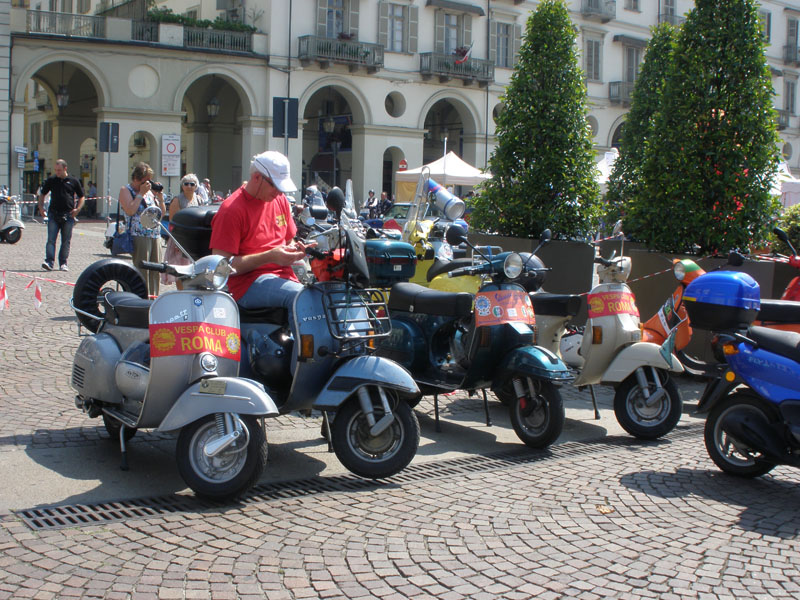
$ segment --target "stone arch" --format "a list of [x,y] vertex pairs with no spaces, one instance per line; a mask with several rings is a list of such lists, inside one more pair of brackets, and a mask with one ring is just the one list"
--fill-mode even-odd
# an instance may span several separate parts
[[349,81],[345,79],[335,76],[326,76],[315,81],[304,90],[300,97],[298,111],[298,115],[304,115],[309,101],[313,98],[316,93],[325,88],[330,87],[334,88],[337,92],[343,96],[352,112],[354,122],[368,124],[372,123],[373,119],[369,102],[362,92]]
[[249,83],[245,80],[235,71],[218,64],[213,65],[206,65],[193,69],[184,76],[176,87],[172,101],[173,111],[180,112],[183,101],[190,86],[200,78],[208,76],[216,76],[221,78],[234,89],[242,102],[242,113],[247,116],[251,116],[255,114],[268,114],[267,106],[259,106],[256,93]]
[[475,134],[484,131],[478,126],[481,122],[480,113],[475,105],[471,102],[469,98],[455,90],[448,89],[439,91],[431,96],[422,107],[417,125],[418,129],[424,129],[425,120],[432,107],[438,102],[442,100],[447,100],[452,104],[459,116],[464,126],[465,133]]
[[[99,106],[107,105],[111,96],[109,83],[101,68],[91,61],[91,55],[68,51],[53,51],[45,54],[23,67],[16,78],[13,93],[13,102],[22,105],[24,101],[27,82],[32,79],[36,79],[35,74],[47,65],[62,63],[69,63],[71,67],[84,73],[94,86]],[[13,66],[17,68],[18,64]]]
[[607,147],[612,147],[614,139],[618,129],[623,125],[626,119],[627,114],[618,117],[612,124],[609,130],[607,138]]

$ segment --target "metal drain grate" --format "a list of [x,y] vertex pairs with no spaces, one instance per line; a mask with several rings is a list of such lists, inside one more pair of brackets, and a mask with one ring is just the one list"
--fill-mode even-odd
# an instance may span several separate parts
[[[328,477],[316,477],[300,480],[256,485],[248,493],[238,500],[236,504],[249,505],[283,499],[303,497],[334,492],[360,491],[394,485],[401,485],[422,481],[490,471],[547,459],[556,460],[611,451],[624,447],[647,449],[662,442],[645,443],[629,437],[606,438],[591,441],[569,442],[540,451],[534,451],[521,446],[517,449],[485,455],[477,455],[410,465],[393,477],[379,481],[362,479],[352,475]],[[97,525],[134,519],[143,519],[178,513],[220,510],[220,505],[191,496],[173,495],[91,504],[77,504],[27,509],[13,512],[32,530],[46,530]],[[693,425],[672,432],[667,439],[673,441],[694,437],[701,426]]]

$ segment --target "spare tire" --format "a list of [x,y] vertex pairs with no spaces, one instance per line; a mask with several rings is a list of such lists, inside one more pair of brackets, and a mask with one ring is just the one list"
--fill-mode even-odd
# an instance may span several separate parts
[[[82,272],[76,282],[73,294],[73,304],[75,308],[101,318],[105,316],[103,297],[108,291],[124,291],[133,293],[142,298],[148,298],[146,283],[138,271],[128,262],[115,258],[108,258],[93,263]],[[99,327],[101,321],[76,311],[77,317],[81,324],[92,332],[96,332]]]

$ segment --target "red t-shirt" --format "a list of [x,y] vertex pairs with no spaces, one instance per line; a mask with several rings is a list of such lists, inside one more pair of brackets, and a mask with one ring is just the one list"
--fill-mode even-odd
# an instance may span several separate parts
[[[235,256],[241,256],[259,253],[290,242],[297,232],[289,202],[283,193],[270,202],[265,202],[247,193],[243,185],[222,203],[212,222],[212,233],[210,241],[210,248],[228,252]],[[286,279],[298,281],[291,266],[281,266],[274,263],[267,263],[254,270],[241,275],[234,275],[229,278],[228,287],[234,299],[238,300],[246,293],[250,286],[260,275],[270,273]]]

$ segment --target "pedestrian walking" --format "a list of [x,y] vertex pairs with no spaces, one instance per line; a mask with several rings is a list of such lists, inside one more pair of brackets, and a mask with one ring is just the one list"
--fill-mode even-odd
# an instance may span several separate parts
[[158,296],[160,278],[158,272],[141,269],[142,262],[161,262],[161,237],[159,228],[151,230],[143,228],[139,217],[146,207],[155,205],[160,207],[163,215],[166,211],[163,194],[163,185],[157,182],[151,182],[154,172],[147,163],[141,162],[135,166],[132,172],[130,182],[121,188],[118,196],[120,205],[125,213],[130,217],[129,222],[130,229],[134,242],[134,248],[132,256],[134,266],[139,270],[147,285],[148,294],[152,296]]
[[[67,161],[59,159],[55,162],[54,169],[55,174],[47,178],[39,191],[38,198],[38,206],[40,215],[46,218],[48,229],[48,235],[42,268],[49,271],[54,269],[55,263],[55,251],[57,239],[60,233],[61,241],[58,256],[60,270],[67,271],[73,227],[76,221],[76,217],[85,202],[85,196],[83,188],[79,180],[67,173]],[[44,205],[46,194],[50,194],[50,202],[46,212]]]

